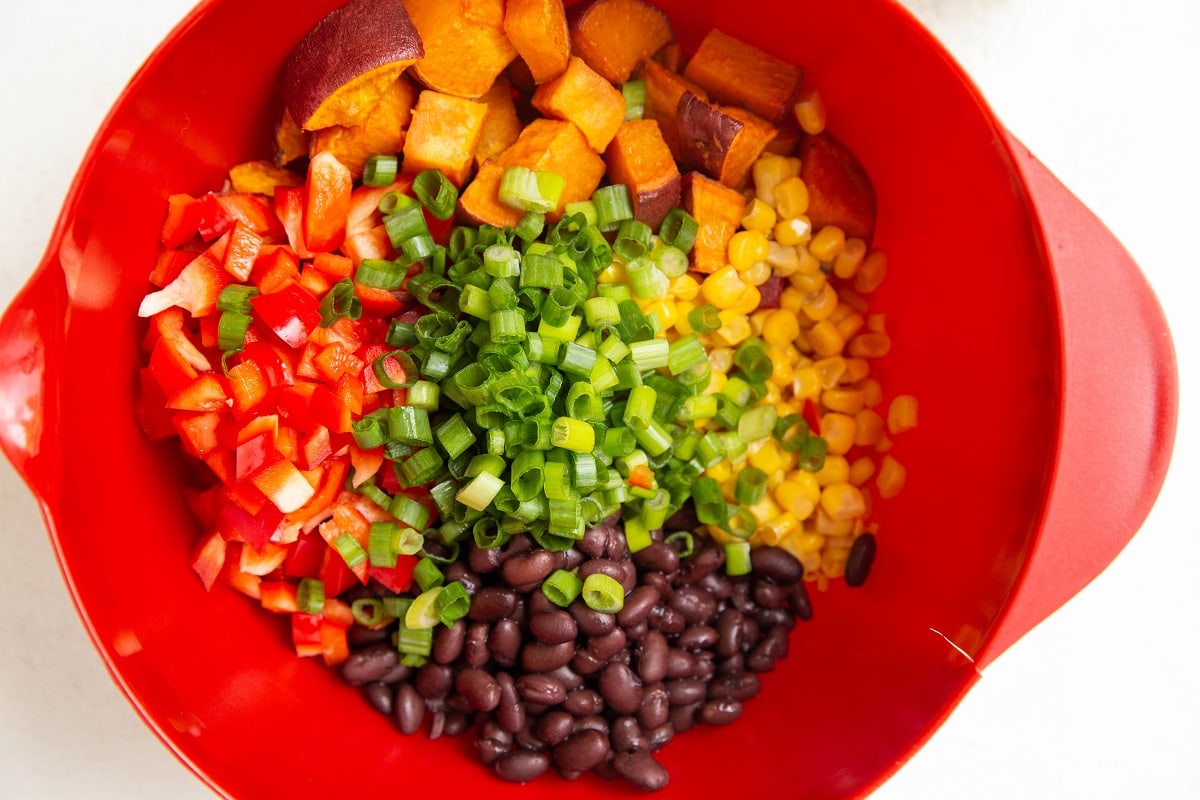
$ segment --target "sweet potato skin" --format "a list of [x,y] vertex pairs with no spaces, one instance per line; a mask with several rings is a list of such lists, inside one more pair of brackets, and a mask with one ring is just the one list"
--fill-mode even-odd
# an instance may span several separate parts
[[440,169],[452,183],[460,187],[466,180],[474,164],[476,148],[489,110],[487,104],[430,90],[421,93],[413,112],[404,147],[403,169],[407,173],[417,173],[426,169]]
[[674,32],[667,17],[658,9],[640,0],[587,0],[569,8],[567,14],[573,52],[611,83],[619,85],[627,81],[638,68],[674,39]]
[[681,193],[681,175],[656,121],[644,119],[624,122],[607,149],[605,156],[608,177],[611,183],[623,183],[628,187],[636,219],[657,230],[668,212],[679,205]]
[[680,98],[676,113],[679,161],[687,168],[698,170],[730,187],[737,188],[743,185],[754,162],[775,134],[775,129],[749,112],[731,107],[721,107],[704,101],[688,90]]
[[479,98],[490,89],[496,78],[516,56],[517,52],[503,30],[504,0],[404,0],[410,16],[425,43],[425,56],[413,66],[414,76],[427,87],[439,92],[472,99]]
[[504,16],[504,31],[529,69],[535,83],[540,84],[556,78],[566,70],[571,54],[571,48],[566,15],[562,0],[507,0]]
[[394,154],[402,151],[417,95],[416,87],[402,74],[383,95],[376,105],[360,124],[353,126],[332,126],[312,133],[312,154],[328,150],[348,167],[355,180],[361,177],[366,160],[373,154]]
[[677,111],[682,97],[686,92],[690,92],[702,100],[707,100],[707,95],[699,88],[687,81],[677,73],[669,70],[654,61],[644,63],[641,72],[641,76],[645,83],[646,92],[644,110],[644,117],[659,121],[661,132],[668,146],[678,160],[680,153]]
[[835,225],[843,229],[847,236],[859,238],[871,244],[876,222],[876,193],[868,173],[853,152],[828,132],[805,136],[799,146],[798,155],[801,160],[801,178],[807,187],[809,195],[808,215],[815,229],[828,225]]
[[290,53],[283,68],[280,90],[292,118],[303,130],[314,130],[335,125],[351,126],[359,123],[398,76],[410,65],[425,55],[423,41],[401,0],[351,0],[347,4],[333,11],[312,28]]
[[558,77],[539,86],[532,98],[532,105],[546,117],[572,121],[584,134],[594,151],[603,152],[623,122],[625,111],[625,103],[621,92],[578,57],[572,56],[565,71]]
[[712,98],[722,104],[743,106],[774,125],[782,122],[791,110],[800,90],[803,74],[800,68],[714,28],[704,38],[683,71],[684,77],[705,89]]
[[691,172],[683,176],[682,189],[683,206],[697,221],[699,227],[695,244],[692,251],[692,270],[701,273],[711,273],[728,263],[727,252],[729,241],[739,228],[741,220],[745,212],[745,199],[741,193],[698,172]]

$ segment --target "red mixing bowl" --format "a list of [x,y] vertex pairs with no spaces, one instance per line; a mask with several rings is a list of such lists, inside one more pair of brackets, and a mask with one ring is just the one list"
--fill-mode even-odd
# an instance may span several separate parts
[[[663,797],[851,797],[865,795],[901,765],[931,734],[995,657],[1097,575],[1137,530],[1158,493],[1170,455],[1177,411],[1177,381],[1170,337],[1159,306],[1131,258],[1099,222],[1004,129],[950,57],[908,13],[891,0],[733,2],[661,0],[687,50],[713,25],[804,66],[828,104],[834,132],[863,160],[879,191],[877,243],[890,254],[891,275],[874,300],[888,315],[895,346],[876,368],[888,392],[919,396],[922,426],[902,443],[910,482],[900,497],[878,507],[881,553],[866,587],[816,595],[817,616],[793,632],[792,655],[763,680],[763,694],[733,727],[689,732],[660,753],[673,778]],[[142,328],[135,313],[155,257],[166,195],[218,187],[231,164],[270,155],[269,131],[279,111],[275,80],[288,49],[339,0],[213,0],[203,3],[168,37],[135,77],[97,134],[70,192],[43,262],[0,322],[0,444],[42,505],[70,591],[98,650],[133,705],[172,750],[219,794],[239,799],[350,796],[402,785],[405,794],[440,791],[551,799],[567,787],[552,775],[520,789],[499,782],[471,760],[468,741],[402,737],[320,662],[296,659],[281,621],[230,590],[203,591],[187,564],[195,528],[179,492],[182,470],[172,444],[150,445],[140,433],[131,410]],[[622,785],[586,778],[569,786],[574,798],[630,792]]]

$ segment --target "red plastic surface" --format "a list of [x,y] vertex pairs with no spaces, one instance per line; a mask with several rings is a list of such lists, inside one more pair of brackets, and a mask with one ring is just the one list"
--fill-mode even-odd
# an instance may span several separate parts
[[[873,177],[880,197],[877,243],[890,253],[890,277],[875,298],[896,343],[876,369],[888,393],[920,397],[921,427],[896,443],[910,478],[903,495],[879,507],[880,551],[871,580],[859,591],[839,587],[815,596],[816,619],[794,632],[791,654],[736,725],[681,736],[661,753],[674,778],[661,797],[854,797],[878,785],[924,741],[979,676],[979,668],[1096,574],[1134,532],[1158,490],[1171,444],[1176,406],[1173,360],[1160,311],[1118,244],[1011,141],[955,64],[909,14],[887,0],[732,3],[663,1],[687,49],[714,25],[801,64],[827,101],[832,131],[857,153]],[[113,675],[150,727],[219,794],[240,799],[349,797],[403,784],[404,794],[453,790],[492,797],[551,798],[565,789],[554,776],[520,789],[499,783],[469,758],[467,740],[403,738],[318,663],[293,657],[285,622],[223,587],[206,595],[188,567],[187,552],[196,531],[180,495],[181,470],[172,445],[150,446],[139,433],[132,410],[141,325],[134,315],[154,259],[167,194],[216,188],[230,164],[271,154],[270,131],[279,110],[274,81],[287,50],[338,0],[216,0],[202,4],[145,64],[102,127],[77,177],[42,265],[0,323],[0,443],[42,503],[72,597]],[[1137,312],[1119,325],[1098,324],[1084,313],[1092,303],[1107,309],[1129,289]],[[1097,387],[1105,360],[1144,364],[1141,378]],[[573,798],[631,793],[621,786],[587,778],[570,785]],[[1126,470],[1108,474],[1116,449],[1104,409],[1115,410]],[[142,649],[121,657],[113,643],[133,634]],[[1072,252],[1098,263],[1089,278]]]

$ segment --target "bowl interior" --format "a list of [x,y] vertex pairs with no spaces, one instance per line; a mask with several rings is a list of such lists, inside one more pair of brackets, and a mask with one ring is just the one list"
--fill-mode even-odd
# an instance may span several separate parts
[[[727,2],[662,0],[687,50],[713,25],[802,65],[828,104],[831,130],[857,153],[877,184],[880,213],[876,243],[890,253],[890,274],[873,303],[887,314],[894,350],[876,366],[888,396],[911,392],[921,400],[920,428],[898,441],[895,454],[908,468],[909,483],[900,497],[879,506],[880,552],[870,581],[859,591],[838,587],[814,596],[816,618],[793,633],[791,656],[763,680],[763,694],[734,726],[681,736],[660,754],[672,774],[669,796],[845,797],[873,788],[925,739],[978,675],[972,662],[1004,608],[1041,514],[1058,413],[1058,333],[1053,296],[1038,237],[994,120],[950,59],[900,7],[885,0]],[[424,789],[446,784],[495,796],[551,797],[565,788],[555,777],[519,789],[500,784],[469,758],[469,736],[446,742],[403,737],[320,664],[293,656],[285,622],[224,587],[205,594],[187,564],[194,528],[181,495],[182,473],[172,444],[152,446],[140,435],[131,409],[143,327],[134,315],[154,259],[167,194],[218,188],[230,164],[271,155],[270,132],[279,110],[274,81],[286,52],[338,0],[219,0],[204,4],[148,62],[103,128],[81,172],[47,262],[60,264],[37,279],[66,289],[65,317],[44,313],[36,324],[47,339],[62,336],[60,363],[47,366],[59,385],[37,456],[56,478],[42,489],[68,581],[90,630],[117,679],[150,724],[220,792],[238,798],[348,796],[385,785]],[[588,778],[570,787],[580,797],[628,790]],[[131,633],[142,648],[128,657],[117,652]]]

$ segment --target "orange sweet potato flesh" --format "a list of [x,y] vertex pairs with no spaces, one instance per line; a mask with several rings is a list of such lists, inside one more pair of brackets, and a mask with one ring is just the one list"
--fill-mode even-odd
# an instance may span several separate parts
[[284,65],[280,88],[285,104],[296,123],[304,130],[315,130],[335,125],[352,126],[360,123],[404,70],[424,55],[422,39],[401,0],[351,0],[324,17],[290,53]]
[[599,185],[605,170],[605,163],[590,146],[581,131],[572,122],[537,118],[521,132],[516,142],[497,157],[485,163],[460,197],[459,212],[464,219],[475,224],[486,223],[500,227],[517,225],[524,213],[500,203],[498,192],[504,172],[509,166],[524,166],[530,169],[555,172],[564,178],[565,187],[556,210],[546,215],[553,222],[560,218],[564,204],[589,199]]
[[239,193],[259,194],[273,197],[275,186],[298,186],[304,184],[304,178],[297,173],[268,161],[251,161],[236,165],[229,170],[229,179],[233,191]]
[[743,106],[773,124],[781,123],[792,108],[800,89],[803,74],[800,68],[713,28],[705,37],[683,71],[683,76],[705,89],[712,98],[723,104]]
[[566,70],[571,53],[571,48],[565,10],[561,0],[507,0],[503,24],[505,33],[529,69],[535,82],[540,84],[558,77]]
[[426,45],[424,58],[412,67],[414,74],[426,87],[442,93],[473,99],[479,98],[489,90],[497,77],[516,56],[517,52],[504,31],[504,0],[404,0],[411,18]]
[[497,156],[515,142],[521,132],[522,124],[518,116],[511,85],[505,77],[500,76],[488,92],[480,98],[479,102],[486,104],[489,109],[476,149],[475,161],[477,165],[482,165],[487,160]]
[[277,166],[285,166],[309,154],[311,142],[311,134],[301,129],[285,106],[283,113],[275,131],[275,162]]
[[622,93],[578,57],[572,56],[565,71],[558,77],[539,86],[532,97],[532,105],[546,117],[572,121],[583,133],[594,151],[603,152],[623,122],[625,113],[625,103]]
[[774,127],[744,109],[718,106],[704,101],[691,92],[686,90],[681,97],[676,113],[679,161],[687,168],[698,170],[732,188],[739,188],[744,184],[751,168],[776,133]]
[[652,119],[624,121],[606,152],[607,175],[612,184],[625,184],[629,189],[635,218],[654,230],[658,229],[668,212],[679,205],[681,190],[681,177],[676,163],[662,136],[658,123]]
[[678,74],[669,70],[653,61],[649,61],[644,64],[641,75],[645,85],[644,117],[658,121],[664,138],[672,152],[678,159],[680,152],[679,144],[677,111],[682,96],[689,91],[701,99],[708,99],[703,90],[695,86]]
[[353,126],[332,126],[312,133],[312,155],[324,151],[330,152],[350,170],[355,181],[361,177],[366,160],[372,155],[379,154],[394,155],[402,150],[417,94],[416,88],[408,78],[402,75],[387,90],[376,105],[360,124]]
[[570,7],[567,12],[573,52],[611,83],[619,85],[627,81],[638,68],[674,39],[674,32],[666,16],[659,10],[641,0],[593,0]]
[[404,146],[403,170],[414,174],[426,169],[439,169],[458,187],[464,183],[474,165],[476,149],[489,109],[487,104],[426,89],[422,92],[415,108]]
[[815,229],[828,225],[837,225],[850,237],[860,238],[870,244],[874,232],[876,217],[876,193],[868,173],[853,153],[828,132],[806,137],[801,142],[798,152],[801,162],[801,178],[807,187],[809,195],[808,215]]
[[729,241],[738,230],[745,211],[745,199],[741,193],[698,172],[691,172],[684,176],[682,182],[683,207],[695,218],[698,224],[697,236],[692,252],[692,271],[710,274],[728,263],[727,250]]

